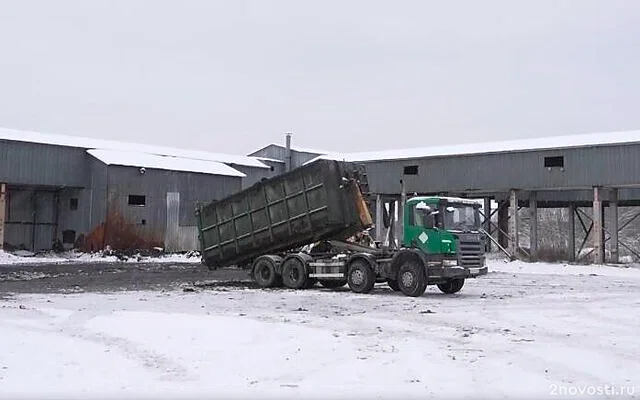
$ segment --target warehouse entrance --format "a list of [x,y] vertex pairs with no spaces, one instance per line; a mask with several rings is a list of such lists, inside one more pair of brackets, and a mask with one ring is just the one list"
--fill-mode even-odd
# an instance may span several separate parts
[[4,214],[3,245],[4,249],[9,251],[18,250],[39,251],[51,249],[57,235],[58,219],[58,205],[60,189],[55,188],[5,185],[4,206]]

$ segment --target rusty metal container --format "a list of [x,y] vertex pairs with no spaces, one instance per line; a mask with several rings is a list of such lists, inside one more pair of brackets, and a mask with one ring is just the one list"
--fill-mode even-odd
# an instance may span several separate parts
[[330,160],[319,160],[281,175],[259,182],[248,188],[221,200],[197,207],[196,216],[203,263],[212,269],[234,265],[245,266],[261,255],[279,253],[321,240],[343,240],[372,225],[372,218],[360,190],[363,169],[354,164]]

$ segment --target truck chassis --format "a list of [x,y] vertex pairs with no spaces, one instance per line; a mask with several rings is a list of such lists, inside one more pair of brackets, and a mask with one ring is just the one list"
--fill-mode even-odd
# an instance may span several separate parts
[[424,293],[428,285],[436,285],[443,293],[452,294],[461,290],[466,279],[487,274],[487,266],[473,267],[454,266],[457,260],[444,258],[436,255],[430,255],[413,248],[390,249],[372,248],[351,243],[336,241],[328,241],[322,243],[320,252],[314,249],[308,252],[295,252],[278,255],[261,255],[251,265],[252,276],[260,287],[265,288],[283,286],[293,289],[303,289],[312,287],[317,282],[327,288],[339,288],[347,284],[351,291],[358,293],[369,293],[376,283],[386,282],[395,291],[399,291],[408,296],[417,297]]

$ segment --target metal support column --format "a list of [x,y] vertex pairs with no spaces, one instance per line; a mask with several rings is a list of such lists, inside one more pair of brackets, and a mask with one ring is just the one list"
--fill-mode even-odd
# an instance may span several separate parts
[[[484,229],[490,236],[491,232],[491,198],[485,196],[484,201],[483,212],[485,217],[484,224]],[[492,248],[492,243],[490,239],[487,239],[485,246],[485,252],[491,252]]]
[[611,234],[611,262],[615,263],[619,263],[619,231],[618,208],[618,188],[612,188],[610,198],[611,217],[612,225],[610,230]]
[[569,259],[572,263],[576,261],[576,229],[575,224],[576,206],[574,203],[570,203],[569,208],[569,228],[570,232],[569,243],[569,247],[570,255]]
[[530,222],[530,257],[531,261],[538,261],[538,221],[537,198],[537,194],[534,190],[530,194],[529,202]]
[[603,223],[602,191],[602,187],[593,187],[593,238],[594,256],[595,254],[594,262],[597,264],[603,264],[604,260],[605,250],[604,246]]
[[389,204],[389,217],[388,242],[388,246],[395,247],[396,239],[397,223],[395,214],[396,212],[396,201],[394,198]]
[[401,187],[401,194],[398,205],[398,226],[397,230],[398,242],[398,246],[402,246],[404,235],[404,208],[406,204],[406,189],[404,180],[403,179],[400,181]]
[[287,172],[293,169],[292,162],[291,138],[292,133],[286,133],[285,136],[285,171]]
[[507,203],[501,200],[498,205],[498,241],[499,245],[506,249],[509,245],[509,241],[507,236],[504,232],[508,232],[508,222],[509,218],[508,211],[509,211]]
[[511,253],[514,257],[518,258],[519,250],[519,229],[518,206],[518,202],[517,191],[512,189],[510,192],[510,200],[509,207],[510,211],[509,222],[509,234],[511,237],[510,249]]
[[384,204],[383,199],[381,195],[376,195],[376,211],[375,228],[376,226],[375,233],[375,240],[379,242],[384,242]]
[[0,250],[3,250],[4,240],[5,223],[6,209],[6,184],[2,183],[0,185]]

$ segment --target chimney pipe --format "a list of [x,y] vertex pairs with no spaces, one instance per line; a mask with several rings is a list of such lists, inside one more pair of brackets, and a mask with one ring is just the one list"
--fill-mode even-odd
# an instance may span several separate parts
[[285,159],[285,169],[288,173],[292,168],[291,141],[291,133],[286,133]]

